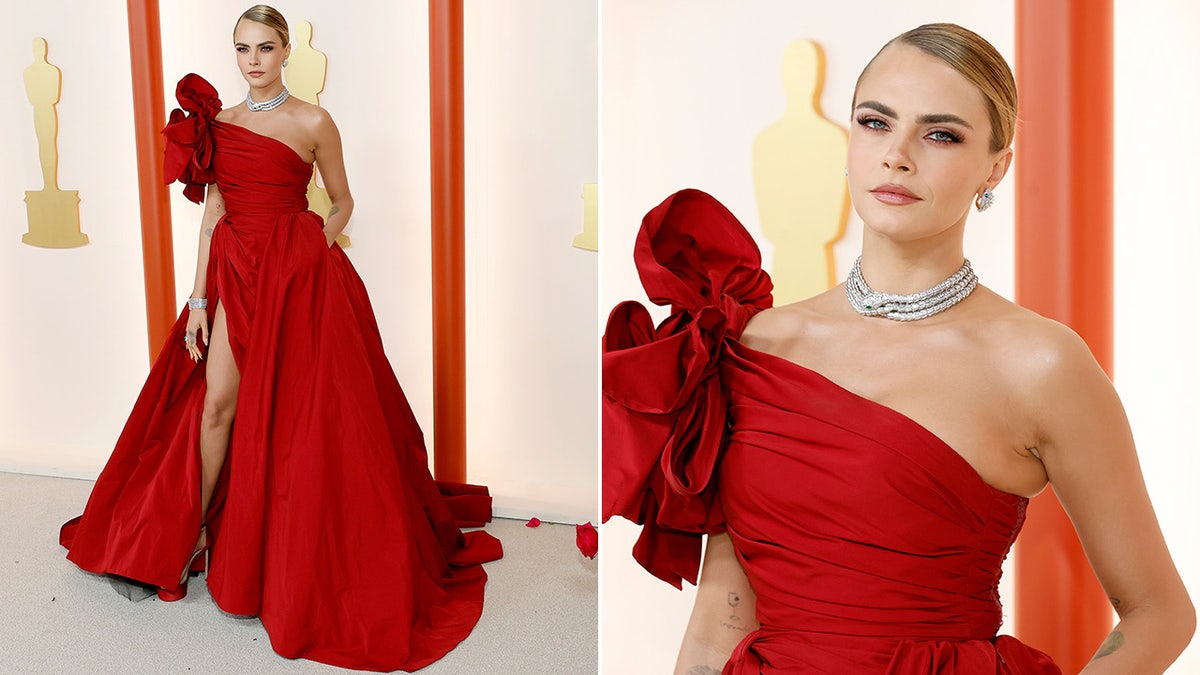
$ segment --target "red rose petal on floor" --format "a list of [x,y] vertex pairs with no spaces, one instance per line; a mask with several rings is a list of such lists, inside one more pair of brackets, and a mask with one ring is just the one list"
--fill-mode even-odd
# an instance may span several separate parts
[[540,519],[536,517],[532,517],[526,524],[526,527],[534,528],[539,527],[541,523]]
[[576,544],[581,553],[585,556],[594,559],[598,551],[598,533],[590,521],[584,524],[576,526]]

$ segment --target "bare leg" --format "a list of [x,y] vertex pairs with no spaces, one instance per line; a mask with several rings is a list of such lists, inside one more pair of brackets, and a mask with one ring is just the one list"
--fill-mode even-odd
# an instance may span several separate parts
[[200,429],[200,450],[202,465],[201,500],[201,517],[206,515],[216,483],[226,458],[240,380],[240,376],[229,345],[226,316],[223,304],[218,304],[215,311],[207,354],[207,368],[206,373],[207,387]]

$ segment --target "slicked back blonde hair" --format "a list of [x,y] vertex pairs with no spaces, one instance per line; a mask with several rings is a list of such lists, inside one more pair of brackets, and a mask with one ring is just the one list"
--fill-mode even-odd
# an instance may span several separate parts
[[235,23],[235,31],[237,25],[243,19],[259,23],[275,30],[279,35],[282,41],[281,48],[290,45],[288,24],[282,14],[277,10],[267,5],[259,4],[246,10]]
[[[1018,117],[1018,97],[1016,83],[1009,65],[995,47],[973,31],[951,23],[932,23],[917,27],[894,38],[884,45],[863,71],[864,75],[879,54],[895,43],[913,46],[947,63],[979,90],[984,98],[991,125],[990,145],[993,153],[1008,147],[1012,144]],[[855,101],[858,86],[856,82]]]

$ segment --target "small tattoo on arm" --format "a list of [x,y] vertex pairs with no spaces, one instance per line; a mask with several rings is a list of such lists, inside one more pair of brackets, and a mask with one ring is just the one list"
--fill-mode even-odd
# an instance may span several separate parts
[[728,592],[727,602],[734,612],[729,615],[729,622],[721,621],[720,625],[724,628],[745,632],[749,629],[743,625],[741,617],[736,614],[736,607],[740,604],[741,600],[740,594],[736,592]]
[[333,206],[329,212],[329,216],[331,217],[340,211],[339,207],[335,205],[336,206]]
[[1125,639],[1122,632],[1118,631],[1113,631],[1105,640],[1092,660],[1096,660],[1103,657],[1111,654],[1118,650],[1124,643]]
[[210,227],[204,230],[204,234],[209,237],[213,236],[214,228]]
[[696,665],[687,671],[687,675],[720,675],[721,671],[706,665]]

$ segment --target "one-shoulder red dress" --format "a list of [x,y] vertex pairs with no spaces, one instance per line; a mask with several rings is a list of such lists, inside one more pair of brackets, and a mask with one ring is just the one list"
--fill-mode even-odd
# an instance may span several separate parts
[[390,366],[363,283],[340,247],[328,248],[319,216],[307,210],[306,189],[314,168],[282,142],[213,118],[222,107],[214,87],[194,74],[180,81],[176,94],[189,116],[176,109],[166,129],[166,175],[186,184],[185,194],[198,203],[210,182],[217,183],[227,208],[212,234],[207,276],[210,321],[217,304],[225,308],[230,344],[241,378],[227,459],[208,515],[200,514],[199,426],[205,391],[205,361],[193,363],[182,347],[188,312],[184,309],[169,335],[81,517],[64,524],[60,536],[71,560],[84,570],[129,578],[179,594],[179,576],[192,552],[203,518],[212,544],[206,583],[218,607],[232,614],[259,616],[278,654],[352,668],[384,671],[418,669],[442,657],[469,634],[481,615],[486,574],[479,563],[501,557],[500,542],[482,530],[463,534],[459,526],[478,526],[492,517],[487,488],[435,482],[430,475],[422,433]]
[[997,589],[1003,561],[1023,522],[1027,499],[989,487],[961,456],[921,425],[893,410],[854,394],[806,367],[741,345],[737,339],[752,315],[771,305],[771,286],[753,239],[727,209],[704,192],[685,190],[670,197],[645,217],[635,245],[636,266],[651,301],[672,307],[670,317],[656,327],[641,304],[624,302],[611,313],[603,342],[603,503],[605,519],[617,514],[644,526],[633,555],[652,574],[676,586],[697,580],[703,534],[727,531],[757,596],[758,629],[746,637],[733,652],[723,673],[1060,674],[1050,657],[1009,636],[996,636],[1002,617]]

